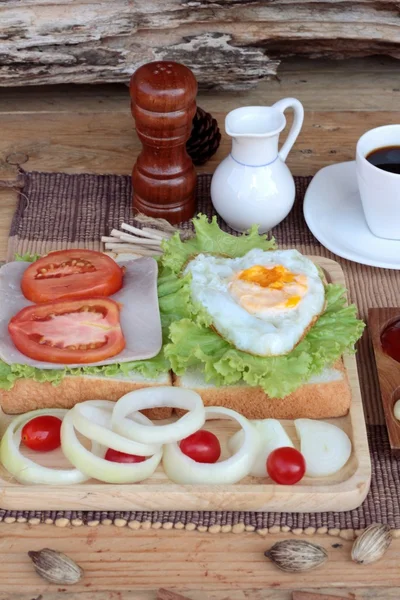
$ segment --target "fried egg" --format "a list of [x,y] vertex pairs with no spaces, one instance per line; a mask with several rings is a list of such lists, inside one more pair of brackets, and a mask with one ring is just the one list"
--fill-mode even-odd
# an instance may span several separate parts
[[188,263],[184,273],[191,273],[191,293],[193,301],[205,308],[211,318],[215,330],[225,339],[238,349],[255,355],[270,356],[287,354],[296,346],[324,308],[325,300],[325,289],[318,270],[313,262],[295,250],[264,251],[260,249],[253,249],[242,257],[233,259],[203,254],[198,255]]

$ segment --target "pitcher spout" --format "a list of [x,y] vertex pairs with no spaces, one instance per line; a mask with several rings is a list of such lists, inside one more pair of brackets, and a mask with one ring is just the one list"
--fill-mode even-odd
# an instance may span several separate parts
[[272,107],[243,107],[234,110],[227,115],[225,125],[226,131],[232,138],[232,158],[241,165],[250,166],[268,166],[277,160],[278,156],[278,149],[279,133],[285,126],[285,117],[279,112]]
[[246,137],[250,138],[269,137],[278,135],[286,126],[286,120],[282,112],[278,111],[273,107],[251,106],[249,107],[243,107],[233,110],[226,116],[225,123],[225,129],[227,134],[233,138]]

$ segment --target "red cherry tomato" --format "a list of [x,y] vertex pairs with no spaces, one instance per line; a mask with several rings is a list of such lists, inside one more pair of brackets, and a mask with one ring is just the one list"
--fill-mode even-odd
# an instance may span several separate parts
[[297,449],[290,447],[282,447],[276,449],[270,453],[267,459],[266,466],[268,474],[274,482],[283,485],[293,485],[302,479],[306,470],[306,465],[304,457]]
[[180,448],[183,453],[195,461],[201,463],[216,463],[221,454],[221,447],[218,438],[211,432],[204,430],[200,430],[195,433],[182,440],[180,443]]
[[127,454],[129,453],[120,452],[116,450],[109,448],[105,455],[105,459],[112,462],[125,463],[139,463],[145,461],[146,457],[142,456]]
[[48,415],[43,415],[32,419],[32,420],[25,424],[21,432],[21,438],[24,445],[33,450],[38,451],[45,452],[53,450],[57,448],[61,445],[61,440],[60,433],[62,421],[56,417]]

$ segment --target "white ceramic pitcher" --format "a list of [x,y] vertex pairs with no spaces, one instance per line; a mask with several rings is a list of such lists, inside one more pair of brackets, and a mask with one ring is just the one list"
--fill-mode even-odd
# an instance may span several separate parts
[[[243,232],[254,224],[258,224],[260,233],[266,232],[283,220],[288,214],[293,206],[295,195],[295,187],[293,178],[285,162],[288,154],[294,144],[302,126],[304,115],[303,105],[296,99],[288,98],[279,101],[270,107],[252,106],[235,109],[228,114],[225,120],[225,129],[227,134],[232,137],[232,153],[220,163],[213,176],[211,186],[211,197],[215,209],[232,229]],[[288,136],[279,152],[278,150],[279,133],[287,126],[284,111],[288,108],[294,109],[294,121]]]

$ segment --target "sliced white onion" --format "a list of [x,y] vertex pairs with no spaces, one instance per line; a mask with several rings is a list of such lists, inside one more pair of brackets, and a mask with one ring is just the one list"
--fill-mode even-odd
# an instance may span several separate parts
[[400,420],[400,400],[397,400],[394,406],[394,415],[397,420]]
[[[89,439],[96,441],[100,444],[121,452],[142,456],[151,456],[161,450],[161,444],[144,444],[130,440],[112,431],[111,426],[111,417],[115,402],[103,400],[95,400],[93,401],[88,401],[75,405],[71,412],[73,425],[77,431]],[[148,419],[141,421],[150,426],[155,425]]]
[[[250,472],[253,477],[267,477],[266,464],[267,458],[272,451],[280,447],[294,447],[293,443],[283,427],[279,421],[275,419],[266,419],[262,420],[254,420],[250,421],[253,427],[255,427],[259,435],[260,441],[260,445],[253,465]],[[244,437],[244,433],[241,429],[231,437],[228,442],[228,448],[233,453],[237,452],[243,443]]]
[[259,437],[257,431],[246,418],[233,410],[221,407],[206,407],[205,412],[206,419],[231,419],[237,421],[244,431],[244,440],[237,453],[225,460],[212,464],[198,463],[183,453],[176,442],[167,444],[164,448],[163,464],[166,475],[173,481],[180,484],[231,484],[236,483],[249,474],[253,464],[259,448]]
[[[75,484],[87,481],[89,477],[76,468],[72,469],[58,469],[50,468],[39,465],[22,454],[19,447],[21,442],[21,432],[24,425],[34,418],[43,415],[48,415],[57,417],[61,419],[65,418],[67,411],[63,409],[39,409],[15,417],[6,430],[1,441],[0,448],[0,461],[7,471],[15,477],[20,483],[27,484],[42,484],[49,485],[53,484],[62,485]],[[93,445],[92,451],[101,451],[97,445]]]
[[[205,422],[205,410],[201,397],[195,391],[169,386],[162,386],[153,388],[144,388],[130,392],[118,400],[114,407],[112,417],[112,429],[121,435],[134,441],[149,444],[164,444],[181,440],[199,430]],[[189,411],[175,422],[154,427],[141,424],[126,418],[130,414],[146,409],[152,409],[159,407],[166,407],[182,409]]]
[[352,445],[350,439],[344,431],[338,427],[330,423],[322,421],[307,419],[297,419],[294,422],[301,445],[301,450],[306,462],[306,475],[313,477],[323,477],[331,475],[337,472],[346,464],[350,457],[352,449]]
[[[139,463],[118,463],[106,460],[102,457],[105,453],[107,447],[103,447],[103,452],[101,456],[97,456],[84,447],[76,435],[73,423],[72,412],[70,411],[64,418],[61,430],[62,450],[69,461],[88,476],[109,483],[135,483],[146,479],[152,475],[160,462],[162,455],[162,450],[160,450],[152,456],[144,461]],[[143,415],[139,414],[136,418],[143,423],[150,421]],[[146,426],[150,429],[149,425]]]

